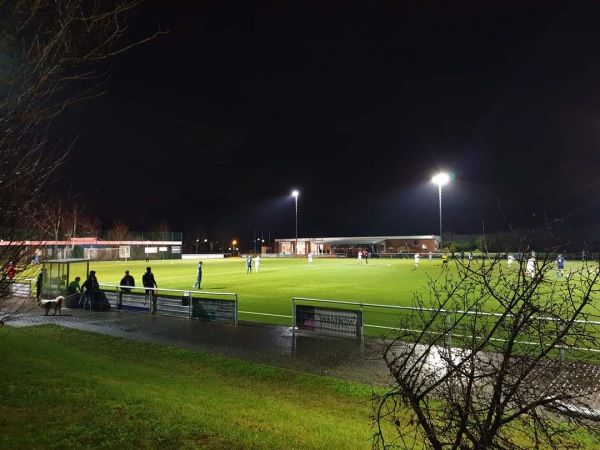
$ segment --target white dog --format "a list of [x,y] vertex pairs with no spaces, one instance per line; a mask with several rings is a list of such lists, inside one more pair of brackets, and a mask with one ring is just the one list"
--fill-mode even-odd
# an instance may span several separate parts
[[37,305],[45,309],[45,315],[47,316],[50,310],[50,309],[54,309],[54,316],[58,312],[59,315],[61,315],[61,310],[66,297],[63,296],[58,296],[57,298],[50,300],[40,300]]

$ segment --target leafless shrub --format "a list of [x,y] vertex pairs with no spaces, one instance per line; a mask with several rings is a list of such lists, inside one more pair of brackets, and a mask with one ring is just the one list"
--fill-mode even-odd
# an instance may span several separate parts
[[564,246],[550,245],[542,252],[537,252],[535,274],[526,274],[527,259],[531,257],[530,236],[520,237],[521,247],[516,252],[525,256],[508,270],[505,257],[469,262],[454,261],[456,271],[444,271],[437,279],[429,278],[429,298],[414,297],[415,310],[400,319],[399,331],[386,341],[384,358],[394,381],[387,393],[374,397],[373,419],[376,426],[372,448],[495,449],[539,448],[565,448],[576,444],[573,430],[580,427],[596,434],[600,426],[598,413],[594,408],[594,398],[599,387],[598,372],[594,363],[598,362],[599,338],[598,308],[598,270],[586,268],[559,276],[554,262]]

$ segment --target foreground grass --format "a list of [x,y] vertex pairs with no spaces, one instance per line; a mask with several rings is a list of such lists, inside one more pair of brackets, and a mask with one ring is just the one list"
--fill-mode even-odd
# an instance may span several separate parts
[[[369,449],[372,431],[370,418],[372,391],[370,387],[248,362],[169,347],[137,342],[50,325],[21,328],[3,327],[0,331],[0,447],[4,449],[234,449]],[[598,449],[599,442],[583,432],[575,435],[581,449]],[[519,446],[520,436],[515,433],[515,445]]]
[[233,359],[145,343],[141,343],[50,325],[22,328],[3,327],[0,333],[0,449],[42,448],[88,448],[185,449],[369,449],[372,431],[369,417],[371,388],[364,386]]

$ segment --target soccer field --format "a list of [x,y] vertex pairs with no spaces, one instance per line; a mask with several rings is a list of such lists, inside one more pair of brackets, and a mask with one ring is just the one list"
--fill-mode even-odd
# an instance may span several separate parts
[[[240,319],[287,325],[291,325],[291,298],[299,297],[395,306],[411,306],[415,292],[428,298],[428,280],[456,274],[456,269],[451,261],[448,270],[444,270],[439,259],[422,258],[417,269],[413,259],[370,259],[368,263],[358,263],[356,259],[315,259],[311,265],[304,259],[280,258],[262,258],[258,273],[247,274],[245,258],[209,259],[203,260],[202,292],[233,293],[238,294]],[[147,266],[151,266],[159,288],[191,290],[196,278],[197,260],[166,260],[147,263],[143,261],[117,262],[90,262],[90,269],[96,271],[100,284],[118,284],[126,269],[134,276],[137,287],[141,285],[141,278]],[[384,313],[391,317],[377,319],[390,324],[396,312],[389,309]],[[580,269],[580,263],[567,263],[566,271]],[[512,269],[516,272],[518,265],[514,264]]]

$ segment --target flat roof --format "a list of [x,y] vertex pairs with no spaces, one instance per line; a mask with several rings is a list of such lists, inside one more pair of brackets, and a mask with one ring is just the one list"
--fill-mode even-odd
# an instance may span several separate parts
[[48,263],[65,263],[84,262],[90,262],[94,260],[82,258],[64,258],[66,259],[61,259],[49,260],[41,261],[43,264]]
[[[331,237],[309,238],[298,238],[297,240],[301,242],[309,241],[314,243],[333,244],[331,245],[340,244],[363,245],[383,244],[387,241],[396,240],[420,240],[429,239],[438,240],[438,237],[434,235],[411,235],[407,236],[383,236],[349,237]],[[294,242],[296,238],[287,238],[285,239],[274,239],[278,242]]]

